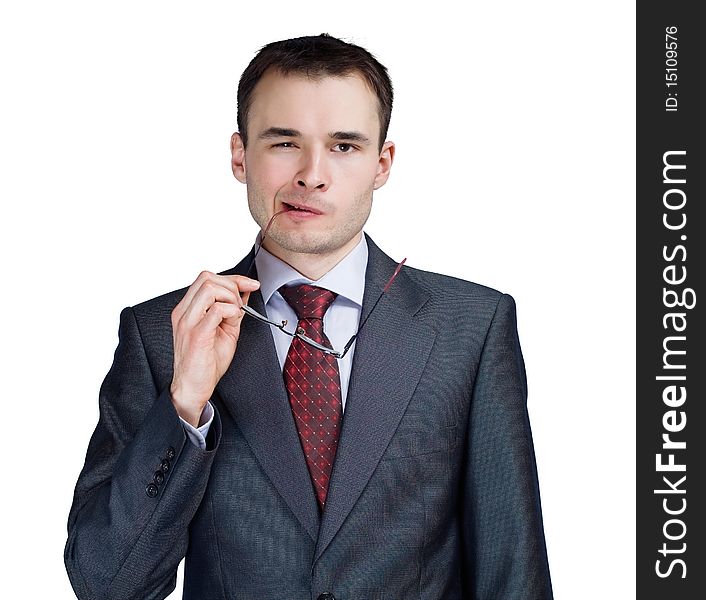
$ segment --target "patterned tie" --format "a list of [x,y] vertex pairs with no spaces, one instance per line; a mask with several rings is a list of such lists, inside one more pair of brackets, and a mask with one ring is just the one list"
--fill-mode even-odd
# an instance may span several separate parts
[[[295,421],[320,508],[324,507],[331,473],[336,453],[342,417],[342,399],[338,364],[336,358],[318,350],[294,336],[285,361],[283,375]],[[279,292],[297,314],[299,332],[326,346],[332,347],[323,330],[323,316],[338,294],[307,284],[279,288]]]

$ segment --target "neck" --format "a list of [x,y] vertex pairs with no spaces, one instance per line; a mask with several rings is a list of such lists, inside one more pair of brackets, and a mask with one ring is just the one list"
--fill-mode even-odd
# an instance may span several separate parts
[[359,232],[356,236],[343,246],[336,250],[326,254],[304,253],[291,252],[276,244],[272,243],[271,239],[266,238],[262,245],[270,253],[286,263],[307,278],[315,281],[319,279],[339,263],[359,242],[363,232]]

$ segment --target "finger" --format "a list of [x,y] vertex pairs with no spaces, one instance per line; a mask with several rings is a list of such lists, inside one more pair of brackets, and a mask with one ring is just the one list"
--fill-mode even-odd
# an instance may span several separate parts
[[204,282],[196,294],[191,303],[186,309],[179,324],[190,328],[195,326],[203,317],[211,306],[217,302],[229,303],[238,308],[242,305],[242,300],[239,294],[214,283],[215,282],[209,280]]
[[220,279],[225,279],[223,280],[234,282],[242,293],[244,291],[249,291],[249,292],[257,290],[260,286],[260,282],[254,279],[245,276],[239,275],[229,275],[227,276],[216,276]]
[[220,285],[230,290],[235,294],[242,298],[243,294],[247,293],[249,298],[250,292],[257,290],[260,286],[260,282],[256,280],[240,275],[221,276],[211,274],[201,285],[195,296],[197,298],[205,286],[213,284]]
[[240,293],[241,289],[244,290],[253,291],[259,287],[259,282],[244,276],[239,275],[223,276],[204,270],[199,275],[189,288],[180,302],[174,310],[175,322],[179,321],[192,303],[194,298],[206,281],[213,281],[236,293]]
[[259,288],[260,284],[259,281],[240,275],[219,275],[208,272],[205,273],[208,273],[202,285],[207,281],[213,282],[227,288],[236,293],[247,291],[253,291]]
[[173,324],[179,322],[190,305],[194,297],[204,282],[208,280],[208,278],[215,275],[209,271],[203,270],[197,277],[187,290],[184,296],[174,309],[172,315]]
[[194,329],[197,334],[212,334],[215,330],[224,320],[228,320],[232,326],[237,326],[242,318],[243,313],[238,306],[231,303],[215,302],[208,310],[205,315]]

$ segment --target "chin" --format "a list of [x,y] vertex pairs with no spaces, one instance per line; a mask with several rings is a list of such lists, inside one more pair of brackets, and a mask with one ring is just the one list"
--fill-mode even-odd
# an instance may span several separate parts
[[314,234],[300,234],[286,233],[282,235],[273,235],[272,238],[276,243],[286,250],[290,252],[305,254],[318,254],[327,253],[337,249],[337,245],[330,235]]
[[335,234],[329,231],[321,232],[309,232],[301,231],[297,232],[281,231],[270,232],[269,237],[278,245],[285,250],[289,252],[301,254],[329,254],[337,251],[348,243],[356,236],[357,232],[339,231]]

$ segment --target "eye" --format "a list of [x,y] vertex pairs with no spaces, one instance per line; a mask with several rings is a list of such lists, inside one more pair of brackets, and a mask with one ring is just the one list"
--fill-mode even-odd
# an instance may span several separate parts
[[346,143],[339,143],[334,146],[334,148],[339,148],[339,152],[344,153],[350,153],[351,150],[355,150],[356,148],[352,144]]
[[282,143],[274,144],[273,147],[289,148],[291,148],[295,147],[293,143],[291,142],[280,142]]

